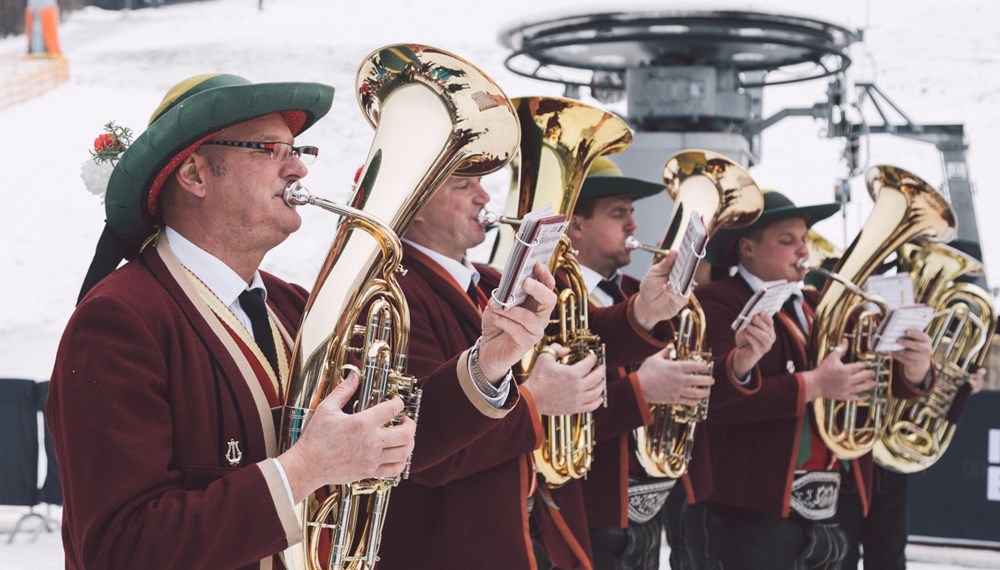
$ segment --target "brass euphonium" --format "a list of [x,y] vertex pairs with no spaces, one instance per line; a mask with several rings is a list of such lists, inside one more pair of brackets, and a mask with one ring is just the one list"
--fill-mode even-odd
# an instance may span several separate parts
[[[281,422],[280,451],[286,450],[297,441],[317,404],[341,381],[345,370],[353,369],[362,377],[354,410],[359,411],[396,395],[404,399],[404,414],[416,420],[421,393],[414,378],[404,375],[409,324],[408,307],[395,277],[403,254],[397,235],[402,234],[418,210],[451,174],[480,176],[501,168],[515,152],[520,134],[513,108],[500,88],[478,68],[456,56],[429,46],[407,44],[388,46],[370,54],[361,65],[357,77],[357,99],[376,133],[350,208],[310,197],[296,182],[285,192],[288,204],[311,203],[342,215],[331,247],[309,299],[294,346],[290,381]],[[288,550],[286,558],[292,568],[313,570],[374,567],[390,493],[400,478],[370,479],[319,489],[298,506],[306,536],[302,547]]]
[[916,301],[925,303],[935,308],[935,317],[926,329],[932,340],[932,358],[937,374],[937,381],[931,393],[917,398],[893,401],[887,421],[888,427],[874,449],[874,458],[883,467],[901,473],[913,473],[930,467],[945,453],[955,433],[957,422],[966,393],[962,391],[972,372],[983,365],[996,327],[997,315],[991,298],[982,288],[970,283],[955,283],[962,275],[980,275],[984,268],[979,261],[958,250],[943,244],[916,241],[902,247],[898,252],[901,269],[908,272],[914,280]]
[[[632,134],[626,123],[611,113],[571,99],[548,97],[527,97],[513,100],[520,120],[522,137],[519,154],[512,163],[514,175],[504,218],[483,214],[483,222],[498,221],[513,225],[526,214],[549,204],[568,220],[572,214],[584,179],[593,160],[599,156],[619,152],[631,144]],[[522,372],[529,374],[538,355],[549,344],[558,343],[569,349],[571,353],[560,361],[566,364],[575,363],[594,351],[603,363],[603,342],[589,330],[589,294],[569,239],[563,236],[549,263],[550,272],[563,275],[569,285],[558,293],[558,316],[552,321],[559,326],[559,333],[544,337],[534,349],[522,359]],[[592,413],[543,416],[544,441],[534,454],[538,471],[553,488],[584,476],[592,465],[594,440]],[[515,231],[502,225],[493,259],[505,260],[509,254]]]
[[[690,217],[700,215],[710,237],[719,228],[737,229],[753,223],[763,211],[763,195],[747,171],[723,155],[704,150],[683,150],[668,158],[663,173],[666,189],[673,201],[673,209],[663,237],[658,248],[643,245],[630,236],[626,243],[627,249],[640,249],[654,253],[656,263],[670,250],[679,251]],[[649,405],[654,422],[635,430],[637,458],[647,474],[653,477],[679,478],[686,472],[691,458],[696,428],[707,416],[709,403],[707,396],[698,405],[670,404]],[[686,305],[676,316],[677,331],[671,359],[711,363],[711,353],[703,348],[706,324],[704,312],[695,296],[691,294]]]
[[[885,313],[885,304],[878,299],[867,296],[860,287],[889,254],[911,239],[920,237],[926,240],[947,241],[955,234],[955,214],[943,196],[917,176],[897,167],[882,165],[870,168],[866,177],[868,190],[874,201],[874,208],[858,234],[832,271],[810,267],[831,278],[824,287],[815,312],[807,353],[810,369],[814,368],[845,339],[850,341],[843,362],[864,362],[875,374],[875,387],[850,401],[817,398],[813,404],[818,431],[828,448],[840,459],[854,459],[872,450],[884,430],[891,398],[891,356],[872,350],[878,319]],[[876,312],[868,308],[873,301],[880,307]]]

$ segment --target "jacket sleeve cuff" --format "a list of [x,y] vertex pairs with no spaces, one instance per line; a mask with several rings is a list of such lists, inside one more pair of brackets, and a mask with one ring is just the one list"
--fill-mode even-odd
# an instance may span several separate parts
[[303,531],[299,523],[298,518],[286,487],[283,474],[275,459],[270,458],[256,464],[263,476],[272,502],[284,531],[288,545],[297,544],[303,540]]
[[478,411],[489,418],[498,419],[505,417],[516,404],[519,398],[519,392],[511,387],[507,399],[502,406],[496,407],[487,400],[475,384],[469,372],[468,362],[471,349],[465,351],[459,356],[456,368],[456,376],[464,394]]

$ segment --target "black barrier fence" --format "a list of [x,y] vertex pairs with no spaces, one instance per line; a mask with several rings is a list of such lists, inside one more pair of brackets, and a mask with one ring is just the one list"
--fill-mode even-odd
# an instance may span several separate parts
[[1000,548],[1000,391],[985,391],[968,399],[962,413],[954,439],[945,455],[933,466],[924,472],[911,475],[909,483],[910,541],[976,545]]

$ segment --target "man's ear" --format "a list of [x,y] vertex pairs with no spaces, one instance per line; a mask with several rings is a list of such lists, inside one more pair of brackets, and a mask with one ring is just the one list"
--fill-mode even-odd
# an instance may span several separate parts
[[577,215],[571,215],[570,221],[567,227],[566,233],[572,238],[576,235],[581,235],[583,231],[582,224],[582,217]]
[[205,158],[195,152],[186,157],[181,163],[173,174],[181,191],[188,192],[197,197],[203,198],[207,193],[204,174],[210,166]]
[[744,236],[738,238],[737,249],[740,255],[747,257],[752,257],[754,252],[754,244],[753,240],[749,238]]

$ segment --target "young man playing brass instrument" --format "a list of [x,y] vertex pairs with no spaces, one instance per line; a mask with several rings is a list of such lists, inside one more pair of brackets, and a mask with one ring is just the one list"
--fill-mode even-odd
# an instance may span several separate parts
[[[588,532],[594,557],[594,567],[602,569],[625,568],[655,569],[659,567],[661,529],[659,513],[675,480],[649,477],[637,461],[633,430],[651,423],[650,404],[677,404],[696,405],[707,396],[714,381],[706,364],[671,360],[669,354],[672,348],[668,346],[645,359],[611,371],[608,380],[608,407],[594,412],[598,439],[593,468],[586,479],[579,482],[584,500]],[[620,272],[632,259],[625,242],[637,229],[632,202],[664,191],[663,186],[624,176],[612,160],[601,157],[594,162],[583,185],[567,234],[572,239],[594,306],[610,306],[639,292],[639,281]]]
[[[457,402],[475,402],[480,412],[501,418],[497,426],[470,444],[454,445],[461,438],[469,415],[462,407],[430,410],[423,404],[421,414],[435,413],[450,418],[449,430],[429,432],[419,429],[420,446],[415,453],[410,478],[395,488],[383,535],[380,568],[475,568],[480,569],[537,568],[528,525],[528,499],[537,489],[531,453],[542,442],[541,416],[593,411],[600,406],[605,385],[605,367],[592,355],[572,365],[563,365],[555,359],[564,349],[554,346],[540,354],[528,378],[519,386],[507,379],[496,389],[485,386],[453,396]],[[426,398],[434,391],[455,391],[454,387],[428,378],[442,363],[475,344],[480,316],[501,276],[487,266],[469,263],[465,251],[485,241],[485,229],[477,216],[490,199],[477,178],[452,176],[419,211],[404,238],[406,276],[399,279],[410,306],[412,322],[410,372],[418,378]],[[617,331],[611,342],[632,346],[631,351],[653,353],[659,345],[646,331],[674,314],[682,301],[665,286],[672,257],[648,274],[642,292],[633,299],[594,317],[594,328]],[[567,564],[590,568],[589,545],[565,536],[564,555],[575,559]],[[552,286],[547,270],[535,269],[539,282],[532,287]],[[545,508],[541,499],[534,501],[533,509]]]
[[[708,558],[693,561],[697,568],[758,569],[840,568],[846,541],[835,515],[840,486],[856,486],[864,509],[870,496],[872,457],[869,453],[847,463],[837,459],[819,436],[811,410],[814,398],[850,400],[873,386],[873,373],[861,363],[843,363],[844,347],[833,350],[813,369],[808,368],[807,349],[818,293],[804,289],[791,295],[774,317],[775,336],[771,348],[748,359],[727,359],[724,372],[739,382],[717,382],[713,388],[706,431],[711,451],[712,493],[684,516],[689,552],[706,553]],[[750,297],[767,282],[783,279],[801,283],[806,273],[800,261],[808,257],[806,238],[808,227],[838,211],[838,204],[797,207],[779,192],[765,192],[763,213],[757,221],[743,230],[720,230],[708,244],[708,260],[717,266],[739,266],[735,275],[701,286],[695,291],[708,319],[707,341],[714,354],[724,355],[738,349],[731,326]],[[921,331],[910,330],[900,342],[905,348],[894,353],[896,381],[892,389],[900,398],[925,393],[930,384],[930,339]],[[692,465],[692,477],[697,477],[701,465]]]

